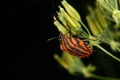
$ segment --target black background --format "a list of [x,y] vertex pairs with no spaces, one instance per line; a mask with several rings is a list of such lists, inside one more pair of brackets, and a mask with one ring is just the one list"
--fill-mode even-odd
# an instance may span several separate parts
[[[17,47],[19,43],[21,49],[16,51],[15,54],[9,54],[8,67],[8,71],[9,79],[20,80],[54,80],[52,79],[58,80],[62,80],[60,79],[67,80],[75,80],[79,79],[84,80],[83,76],[78,77],[72,76],[65,70],[54,60],[53,55],[56,53],[60,53],[59,44],[58,40],[56,39],[53,40],[48,42],[47,39],[54,37],[58,37],[59,36],[59,32],[58,32],[56,27],[53,24],[53,15],[54,15],[56,10],[58,10],[57,6],[61,3],[60,2],[59,0],[28,0],[26,1],[21,1],[15,2],[17,1],[10,2],[10,4],[8,6],[8,24],[12,26],[13,30],[15,30],[15,32],[11,34],[14,34],[14,35],[15,40]],[[86,4],[93,4],[93,1],[81,0],[83,1],[75,0],[71,0],[67,1],[69,2],[79,11],[82,16],[81,17],[86,15],[87,11],[86,10]],[[106,67],[104,67],[99,69],[102,70],[97,72],[98,73],[104,72],[100,75],[112,76],[114,77],[118,77],[119,68],[116,70],[115,71],[113,66],[111,72],[114,72],[110,74],[106,73],[101,69],[105,68],[106,70]],[[94,57],[96,56],[92,56],[94,59],[89,59],[87,60],[94,61],[95,58],[97,60],[98,57],[94,58]],[[113,61],[115,65],[116,63],[117,65],[117,61]],[[92,62],[94,63],[92,64],[97,64],[97,62]],[[103,64],[101,60],[99,63],[101,63]],[[15,35],[17,32],[18,34],[19,35]],[[97,65],[100,66],[102,65]]]

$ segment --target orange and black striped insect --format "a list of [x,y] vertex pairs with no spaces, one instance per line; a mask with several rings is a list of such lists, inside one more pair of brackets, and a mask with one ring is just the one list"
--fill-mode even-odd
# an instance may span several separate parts
[[90,56],[90,55],[92,52],[93,51],[91,46],[90,45],[88,41],[84,41],[79,39],[80,38],[71,37],[73,36],[69,37],[67,35],[61,34],[61,37],[60,35],[61,40],[60,49],[69,53],[73,55],[78,56],[82,58],[84,58]]
[[[90,56],[90,55],[92,52],[93,51],[91,45],[90,47],[89,41],[85,41],[80,38],[75,37],[71,35],[72,33],[70,32],[72,32],[70,27],[69,26],[68,24],[66,28],[65,26],[66,32],[66,34],[69,33],[70,37],[69,37],[61,32],[60,36],[59,36],[61,41],[60,44],[60,49],[69,53],[73,55],[78,56],[82,58],[84,58]],[[56,22],[56,18],[54,15],[54,19]],[[60,20],[61,24],[62,24],[62,23]]]

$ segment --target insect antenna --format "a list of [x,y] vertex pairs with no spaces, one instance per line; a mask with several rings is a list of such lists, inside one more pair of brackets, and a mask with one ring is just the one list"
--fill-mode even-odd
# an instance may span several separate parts
[[50,41],[55,39],[59,39],[59,37],[55,37],[47,39],[47,41]]

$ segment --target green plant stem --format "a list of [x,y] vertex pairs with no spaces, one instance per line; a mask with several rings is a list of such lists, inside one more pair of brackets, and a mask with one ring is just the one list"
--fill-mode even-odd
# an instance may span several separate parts
[[120,80],[120,79],[107,77],[104,77],[93,74],[92,73],[90,77],[93,78],[101,80]]
[[114,59],[120,62],[120,59],[117,57],[113,55],[109,52],[103,48],[99,45],[96,46],[101,49],[103,51]]
[[80,22],[86,30],[90,36],[91,36],[91,35],[88,29],[81,20]]

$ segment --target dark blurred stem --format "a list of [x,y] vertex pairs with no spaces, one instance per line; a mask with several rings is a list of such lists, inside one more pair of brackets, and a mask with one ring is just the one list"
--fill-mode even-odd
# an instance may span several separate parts
[[103,48],[99,45],[96,46],[103,51],[114,59],[120,62],[120,59],[117,57],[113,55],[109,52]]
[[120,80],[120,79],[107,77],[104,77],[93,74],[92,73],[90,77],[93,78],[101,80]]

